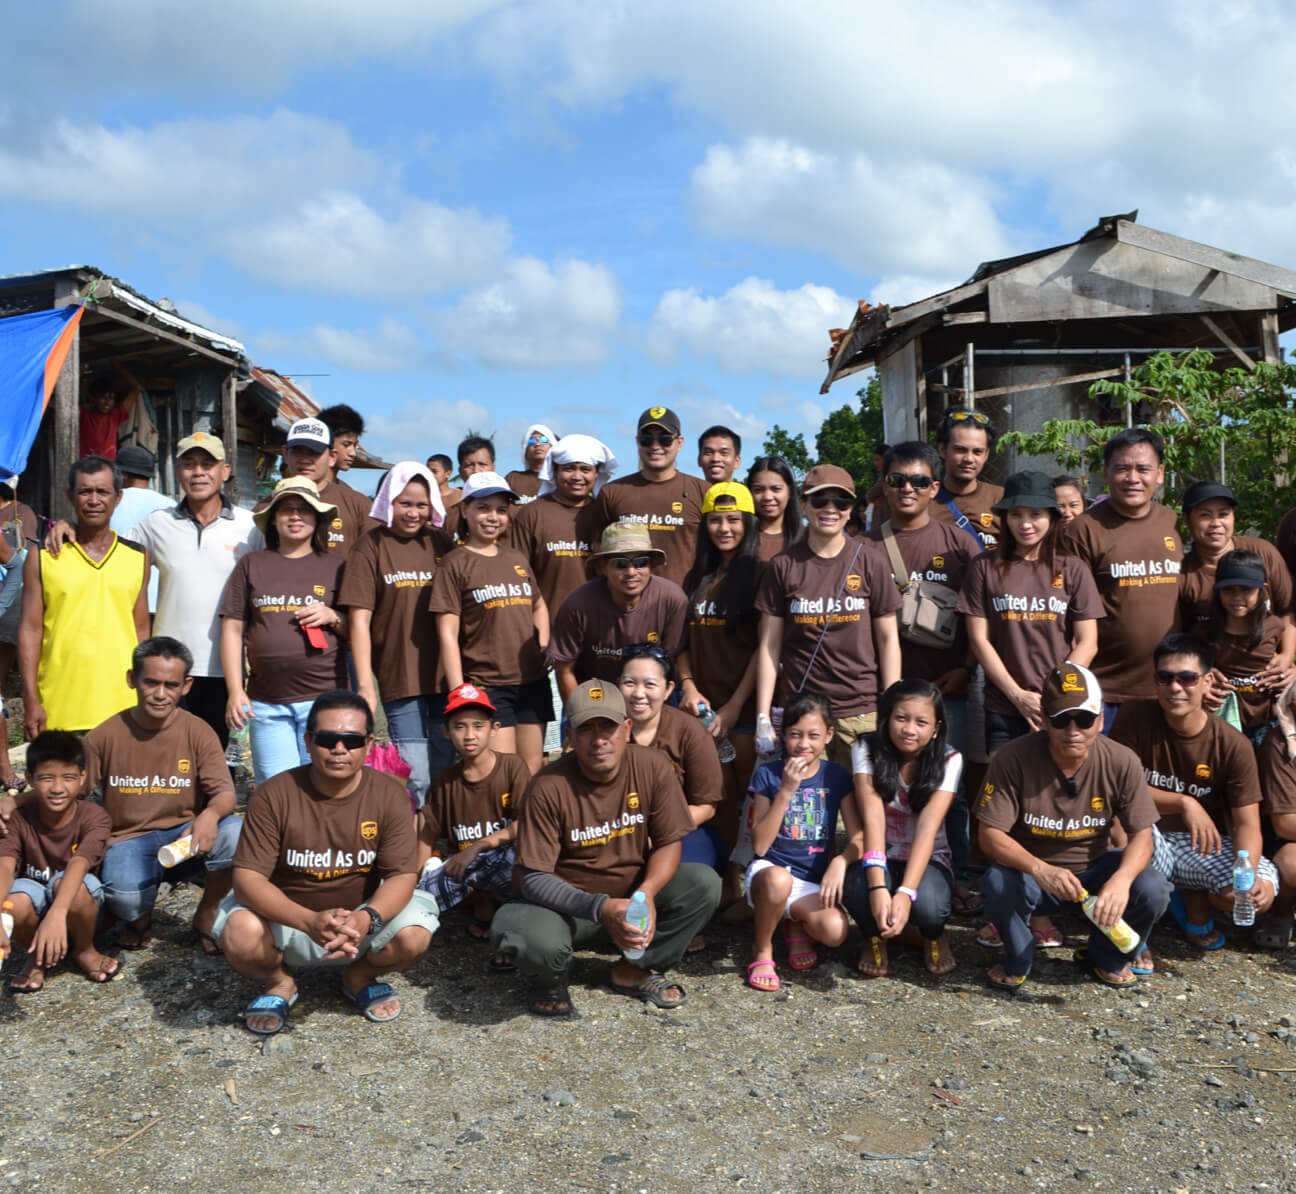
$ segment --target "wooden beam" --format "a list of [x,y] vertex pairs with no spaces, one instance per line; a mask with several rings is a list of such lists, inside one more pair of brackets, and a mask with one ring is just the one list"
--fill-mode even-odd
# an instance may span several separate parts
[[1260,318],[1260,341],[1262,348],[1262,357],[1266,363],[1276,365],[1281,362],[1281,353],[1278,342],[1279,328],[1278,311],[1265,311]]
[[1116,237],[1119,242],[1139,246],[1184,261],[1246,279],[1275,289],[1291,297],[1296,297],[1296,273],[1284,268],[1185,239],[1121,219],[1116,226]]
[[238,428],[237,409],[237,380],[232,369],[221,382],[222,439],[226,446],[226,460],[231,470],[230,484],[232,493],[238,494],[237,461]]
[[1206,314],[1200,314],[1198,318],[1244,365],[1248,370],[1255,371],[1256,363],[1223,329],[1216,321]]
[[[975,391],[974,397],[979,400],[1040,389],[1045,389],[1070,384],[1074,384],[1122,375],[1125,370],[1121,367],[998,387]],[[964,388],[929,382],[926,387],[935,391],[966,395]]]
[[87,314],[106,318],[147,333],[151,336],[179,345],[191,351],[228,366],[234,366],[237,358],[219,353],[185,337],[97,304],[88,309]]
[[[75,332],[54,389],[53,398],[54,413],[53,438],[53,474],[51,480],[51,505],[57,517],[71,519],[74,513],[66,494],[66,478],[73,463],[79,458],[80,352],[80,324]],[[82,301],[74,286],[64,280],[55,284],[54,307],[65,307]]]
[[968,283],[949,291],[892,311],[888,319],[888,328],[904,326],[925,315],[944,312],[949,308],[969,299],[985,294],[987,287],[986,279],[972,283]]
[[987,323],[989,318],[989,311],[968,311],[966,312],[945,312],[942,317],[942,323],[947,326],[966,324]]

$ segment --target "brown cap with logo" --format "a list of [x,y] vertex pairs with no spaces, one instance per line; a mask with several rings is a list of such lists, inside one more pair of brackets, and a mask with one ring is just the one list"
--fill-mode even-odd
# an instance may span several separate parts
[[833,489],[842,490],[852,497],[856,497],[856,487],[853,479],[847,471],[839,466],[828,464],[819,464],[809,470],[802,483],[801,494],[806,496],[822,490]]
[[1082,711],[1101,716],[1103,712],[1103,704],[1101,688],[1094,674],[1086,668],[1068,661],[1052,671],[1044,685],[1041,701],[1041,711],[1050,718],[1065,712]]
[[570,727],[574,729],[594,719],[604,719],[618,724],[626,720],[627,714],[622,694],[615,683],[593,678],[582,684],[566,699],[565,710]]

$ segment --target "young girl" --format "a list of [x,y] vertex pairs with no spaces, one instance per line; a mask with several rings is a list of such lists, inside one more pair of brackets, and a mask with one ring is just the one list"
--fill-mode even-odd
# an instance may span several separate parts
[[454,690],[468,680],[486,692],[497,711],[496,750],[520,755],[533,775],[543,763],[543,725],[553,719],[552,698],[541,655],[549,636],[549,614],[527,560],[520,552],[499,545],[508,533],[510,507],[518,498],[496,472],[482,471],[468,476],[460,504],[468,538],[462,547],[442,557],[434,578],[428,608],[436,617],[442,664],[447,690]]
[[[773,933],[784,916],[789,965],[795,970],[810,970],[819,959],[811,940],[833,948],[844,942],[850,925],[839,904],[847,866],[861,857],[862,829],[852,803],[846,800],[852,786],[846,769],[823,758],[833,734],[833,714],[827,698],[805,690],[788,701],[783,713],[784,759],[761,764],[749,785],[754,807],[752,835],[756,857],[747,867],[747,898],[754,911],[753,961],[748,965],[747,983],[757,991],[776,992],[781,984],[773,958]],[[839,808],[847,826],[848,844],[842,854],[832,857]]]
[[794,474],[786,461],[780,456],[773,455],[756,458],[746,478],[746,485],[752,493],[760,531],[758,554],[763,562],[796,543],[804,534],[804,527]]
[[878,712],[878,732],[852,744],[856,807],[864,826],[864,862],[846,872],[843,902],[868,941],[857,968],[868,977],[883,977],[888,971],[887,941],[901,936],[912,921],[923,941],[926,970],[937,977],[951,972],[956,966],[945,927],[950,911],[953,886],[952,860],[943,824],[962,775],[962,755],[946,743],[943,700],[939,688],[924,679],[899,680],[882,695]]
[[1269,613],[1262,598],[1267,574],[1261,555],[1247,550],[1233,550],[1223,556],[1216,567],[1211,610],[1204,637],[1214,646],[1211,703],[1216,706],[1231,692],[1236,693],[1243,730],[1257,747],[1275,721],[1274,698],[1287,685],[1293,674],[1292,660],[1286,658],[1281,678],[1276,682],[1262,675],[1274,660],[1285,630],[1284,620]]

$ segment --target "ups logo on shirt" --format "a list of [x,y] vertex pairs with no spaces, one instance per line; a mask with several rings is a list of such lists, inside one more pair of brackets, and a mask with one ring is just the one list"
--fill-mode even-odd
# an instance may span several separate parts
[[931,558],[932,567],[938,569],[943,568],[945,563],[943,555],[936,555]]
[[658,643],[660,640],[660,636],[658,632],[654,631],[648,631],[646,638],[649,643]]
[[682,513],[683,503],[679,501],[672,502],[671,508],[673,513],[678,514]]
[[523,578],[526,578],[528,574],[525,568],[520,565],[515,564],[513,567],[516,574]]
[[847,575],[845,582],[846,590],[853,592],[858,592],[862,585],[862,579],[860,575],[852,573]]
[[1175,551],[1177,546],[1174,537],[1170,536],[1165,536],[1163,541],[1167,551]]
[[1091,797],[1090,804],[1091,810],[1095,812],[1102,812],[1105,807],[1105,802],[1103,798],[1099,796]]
[[501,808],[507,810],[511,808],[512,801],[510,791],[504,791],[500,796],[500,802]]
[[636,792],[631,792],[627,797],[627,808],[631,810],[637,810],[640,804],[640,800]]
[[334,530],[342,530],[343,526],[343,520],[339,517],[335,517],[331,523],[331,528]]
[[1212,773],[1211,768],[1208,764],[1203,763],[1196,765],[1195,772],[1196,777],[1202,779],[1210,779]]
[[365,840],[372,841],[378,836],[378,823],[375,821],[363,821],[360,826],[361,837]]
[[325,595],[326,589],[324,585],[313,585],[313,591],[316,596],[322,597]]
[[179,774],[188,774],[191,768],[191,760],[187,758],[182,758],[178,760],[177,767]]
[[1060,573],[1056,573],[1052,579],[1052,587],[1056,589],[1062,589],[1064,582],[1063,575]]
[[982,526],[988,528],[992,526],[994,521],[993,514],[989,512],[984,512],[979,515],[979,520]]

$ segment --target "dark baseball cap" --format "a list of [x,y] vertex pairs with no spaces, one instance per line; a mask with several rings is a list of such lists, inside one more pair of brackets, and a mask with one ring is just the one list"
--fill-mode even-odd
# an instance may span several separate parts
[[116,462],[121,472],[130,476],[152,479],[155,471],[156,459],[154,453],[141,445],[131,444],[118,448]]
[[658,426],[678,437],[681,433],[681,425],[678,415],[667,407],[656,406],[646,410],[640,415],[636,430],[641,431],[649,427]]
[[1224,483],[1213,480],[1203,480],[1194,483],[1185,492],[1182,499],[1182,512],[1186,513],[1195,506],[1212,499],[1222,499],[1228,501],[1232,506],[1237,506],[1237,499],[1233,491]]

